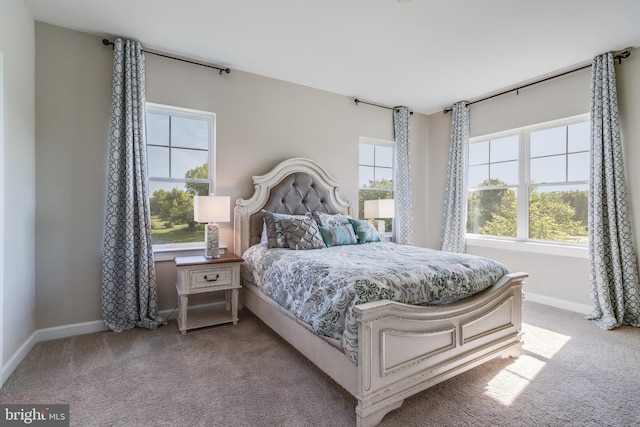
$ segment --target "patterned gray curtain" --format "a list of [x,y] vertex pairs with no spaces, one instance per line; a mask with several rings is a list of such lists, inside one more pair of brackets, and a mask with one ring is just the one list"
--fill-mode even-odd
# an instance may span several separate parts
[[465,253],[465,243],[467,207],[467,149],[468,145],[470,120],[469,107],[466,100],[453,105],[447,177],[445,193],[442,227],[441,246],[442,251]]
[[594,58],[592,67],[591,100],[591,154],[589,194],[589,255],[591,290],[593,312],[586,318],[594,320],[597,325],[604,329],[612,329],[622,324],[640,327],[640,289],[636,256],[632,240],[632,224],[630,219],[629,204],[625,177],[618,111],[615,73],[612,53]]
[[138,326],[149,328],[157,328],[161,321],[157,314],[157,295],[155,271],[151,240],[150,214],[146,182],[146,157],[144,120],[145,110],[145,77],[144,56],[139,43],[117,38],[114,44],[114,60],[112,106],[109,155],[108,159],[107,198],[103,247],[101,309],[104,322],[113,332],[120,332]]
[[396,242],[409,245],[413,244],[413,226],[412,203],[411,178],[410,143],[410,130],[409,126],[410,112],[407,107],[399,107],[394,110],[394,125],[396,145],[396,158],[394,188],[394,197],[396,209]]

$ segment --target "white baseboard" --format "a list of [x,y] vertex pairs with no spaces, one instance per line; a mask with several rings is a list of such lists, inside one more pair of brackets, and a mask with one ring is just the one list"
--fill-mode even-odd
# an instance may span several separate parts
[[93,321],[73,324],[41,329],[35,331],[34,335],[36,335],[36,342],[46,341],[80,335],[103,331],[108,329],[102,320],[96,320],[98,321]]
[[[35,330],[31,335],[2,367],[0,387],[1,387],[21,362],[38,342],[70,337],[80,335],[104,331],[109,330],[102,320],[93,321],[66,325]],[[177,316],[177,309],[167,309],[159,312],[160,316],[166,319],[175,319]],[[195,311],[210,309],[218,302],[203,304],[188,308],[191,310],[195,308]]]
[[588,305],[573,302],[555,298],[533,293],[527,292],[525,290],[525,300],[566,310],[583,314],[587,314],[592,311],[592,307]]
[[31,350],[36,343],[35,336],[36,338],[36,331],[24,342],[7,362],[7,363],[2,366],[2,374],[0,386],[1,387],[21,362]]
[[[2,368],[0,388],[34,346],[38,342],[51,340],[104,331],[108,330],[102,320],[93,321],[66,325],[36,330],[20,347]],[[590,306],[559,299],[537,294],[526,292],[525,294],[526,300],[567,310],[584,314],[590,313],[592,309]],[[225,302],[215,302],[189,307],[190,311],[196,312],[211,309]],[[159,312],[160,316],[166,319],[175,319],[177,316],[177,309],[167,309]]]

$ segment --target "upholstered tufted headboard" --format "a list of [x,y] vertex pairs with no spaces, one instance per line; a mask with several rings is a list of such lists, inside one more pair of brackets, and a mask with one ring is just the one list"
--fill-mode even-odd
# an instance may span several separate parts
[[295,158],[283,161],[266,174],[253,177],[255,192],[249,199],[237,199],[234,213],[235,253],[240,256],[251,245],[259,243],[263,227],[262,209],[273,212],[292,214],[303,214],[314,211],[351,214],[351,205],[339,196],[339,182],[330,177],[321,166],[309,159]]

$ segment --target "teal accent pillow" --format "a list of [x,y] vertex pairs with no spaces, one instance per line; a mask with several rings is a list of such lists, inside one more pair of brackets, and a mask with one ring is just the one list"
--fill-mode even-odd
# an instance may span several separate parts
[[349,221],[353,228],[358,238],[359,243],[381,242],[380,234],[369,220],[359,220],[351,218],[350,217]]
[[357,244],[357,237],[351,224],[349,222],[348,224],[334,227],[327,227],[319,226],[320,232],[327,247]]

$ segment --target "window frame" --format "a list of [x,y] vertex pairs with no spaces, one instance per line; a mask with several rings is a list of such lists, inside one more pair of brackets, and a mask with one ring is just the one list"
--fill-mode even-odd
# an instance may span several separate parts
[[[519,152],[518,163],[518,184],[502,186],[495,188],[516,188],[517,212],[517,228],[516,237],[487,235],[475,233],[466,233],[466,242],[472,246],[480,246],[518,250],[529,252],[539,252],[561,254],[583,258],[587,256],[588,245],[585,243],[544,240],[529,238],[529,193],[532,183],[530,178],[531,144],[531,133],[538,131],[590,121],[590,113],[585,113],[577,115],[504,131],[497,132],[470,138],[467,147],[467,155],[471,144],[483,141],[518,135]],[[536,184],[536,187],[589,184],[588,181],[571,181]],[[466,192],[478,187],[469,187],[467,182]],[[491,189],[495,187],[479,187],[485,189]],[[569,154],[566,150],[565,155]]]
[[[521,203],[520,198],[522,191],[521,184],[523,180],[523,169],[524,169],[522,152],[523,146],[523,142],[521,129],[513,129],[511,130],[498,132],[477,137],[469,138],[469,142],[466,147],[468,160],[469,156],[469,150],[472,143],[501,139],[512,136],[518,136],[518,184],[506,184],[502,186],[469,187],[467,178],[466,190],[468,195],[470,190],[476,189],[479,191],[489,190],[512,189],[516,190],[517,209],[516,214],[518,219],[516,237],[486,235],[475,233],[466,233],[466,237],[489,238],[503,240],[527,240],[525,239],[520,239],[521,234],[519,217],[521,219],[520,207]],[[470,166],[467,159],[467,175]],[[492,163],[489,157],[489,168]],[[497,164],[502,162],[493,162]]]
[[[392,149],[392,160],[390,169],[392,173],[392,183],[391,194],[393,199],[395,192],[395,182],[396,156],[396,145],[395,141],[361,136],[358,143],[358,201],[360,198],[360,191],[365,190],[369,191],[372,190],[382,192],[390,191],[386,189],[371,187],[360,187],[360,167],[365,166],[370,167],[371,165],[361,163],[359,154],[361,145],[364,144],[389,147]],[[395,231],[395,217],[391,221],[391,231],[385,232],[385,237],[391,239],[393,238]],[[359,220],[359,213],[361,206],[358,206],[358,211],[357,215]],[[375,159],[373,167],[375,168]],[[386,168],[385,166],[380,168]]]
[[[207,122],[208,126],[208,137],[207,162],[208,166],[207,179],[193,179],[170,177],[149,177],[149,162],[147,158],[147,187],[151,182],[172,183],[206,183],[209,187],[209,194],[215,194],[216,186],[216,114],[212,112],[181,107],[149,102],[145,102],[145,133],[147,132],[146,114],[149,113],[173,117],[202,120]],[[157,244],[153,245],[154,254],[159,254],[162,259],[173,259],[175,252],[185,256],[184,251],[193,251],[195,256],[201,250],[205,248],[204,238],[202,242],[175,243]],[[145,135],[145,151],[149,145]],[[169,165],[169,173],[171,173],[171,163]],[[172,147],[170,139],[168,148]],[[171,162],[171,151],[169,157]],[[159,260],[157,256],[155,260]]]

